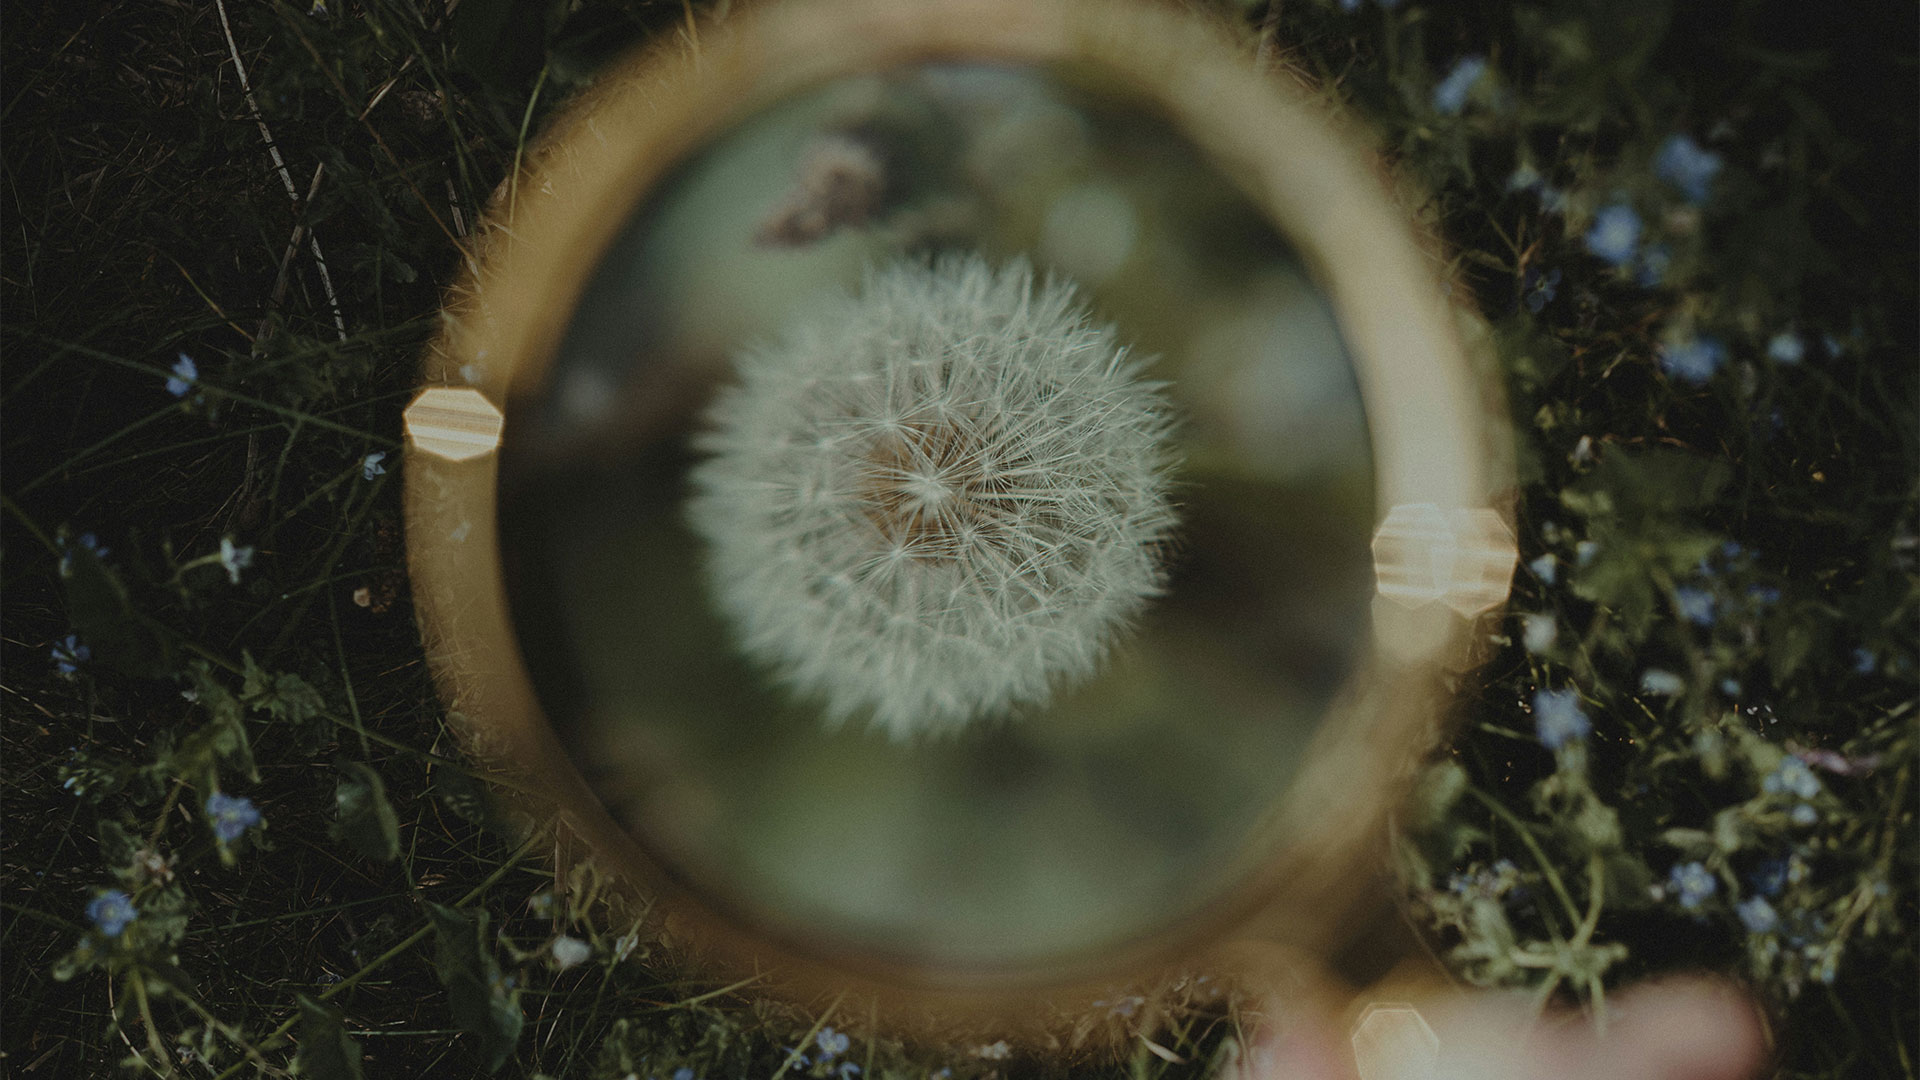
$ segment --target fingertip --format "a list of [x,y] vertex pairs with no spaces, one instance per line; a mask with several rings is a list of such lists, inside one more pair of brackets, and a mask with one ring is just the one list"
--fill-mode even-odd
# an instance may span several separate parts
[[1712,977],[1684,976],[1643,984],[1621,995],[1602,1041],[1609,1050],[1640,1062],[1639,1075],[1677,1080],[1751,1080],[1766,1061],[1767,1031],[1764,1017],[1752,997],[1729,981]]

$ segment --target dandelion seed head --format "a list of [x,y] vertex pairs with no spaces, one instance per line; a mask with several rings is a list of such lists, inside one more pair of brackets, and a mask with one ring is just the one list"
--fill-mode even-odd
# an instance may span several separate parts
[[1115,637],[1163,586],[1162,550],[1176,521],[1169,497],[1169,410],[1157,384],[1138,378],[1144,364],[1116,342],[1115,328],[1094,322],[1068,281],[1039,281],[1023,259],[996,270],[973,255],[933,263],[897,262],[870,275],[862,293],[796,322],[780,342],[738,356],[739,385],[720,395],[695,446],[711,456],[694,469],[688,517],[708,543],[710,584],[744,651],[796,692],[823,702],[830,723],[863,714],[895,736],[956,729],[977,718],[1045,702],[1055,688],[1092,675]]

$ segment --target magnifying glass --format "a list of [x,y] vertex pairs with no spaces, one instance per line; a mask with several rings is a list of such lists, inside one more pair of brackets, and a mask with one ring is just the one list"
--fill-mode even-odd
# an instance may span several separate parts
[[408,414],[408,544],[427,652],[464,738],[723,968],[776,969],[775,990],[863,989],[900,1016],[972,1015],[1032,1034],[1117,985],[1202,969],[1254,944],[1323,959],[1347,945],[1377,892],[1386,820],[1437,733],[1443,667],[1461,661],[1473,619],[1502,605],[1513,566],[1497,394],[1475,365],[1415,231],[1363,154],[1308,97],[1261,75],[1213,27],[1155,6],[1123,2],[825,0],[765,7],[628,62],[572,108],[498,197]]

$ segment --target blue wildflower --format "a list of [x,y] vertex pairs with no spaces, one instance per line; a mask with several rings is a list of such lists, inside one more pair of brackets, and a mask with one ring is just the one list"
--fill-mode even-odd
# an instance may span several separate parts
[[1556,297],[1558,284],[1562,281],[1562,271],[1556,267],[1543,272],[1530,268],[1526,272],[1523,278],[1522,287],[1525,303],[1530,312],[1537,314]]
[[1783,858],[1773,858],[1765,861],[1755,868],[1748,880],[1756,892],[1769,897],[1778,895],[1789,879],[1789,862]]
[[1506,183],[1506,190],[1511,193],[1523,191],[1536,190],[1543,186],[1544,178],[1530,163],[1521,163],[1510,175]]
[[1791,365],[1799,364],[1803,360],[1806,350],[1804,342],[1798,335],[1786,332],[1782,332],[1775,335],[1769,342],[1767,350],[1768,357],[1778,364]]
[[1640,216],[1626,202],[1616,202],[1600,210],[1595,216],[1593,224],[1585,237],[1585,244],[1591,254],[1617,267],[1624,266],[1633,261],[1637,249],[1642,226]]
[[1723,559],[1730,561],[1736,560],[1746,553],[1744,547],[1736,541],[1728,540],[1721,545],[1720,552]]
[[1652,288],[1659,285],[1664,281],[1671,264],[1672,254],[1670,249],[1664,245],[1655,244],[1649,246],[1640,254],[1636,271],[1636,283],[1645,288]]
[[1762,781],[1762,790],[1771,794],[1792,794],[1804,799],[1814,798],[1822,790],[1820,782],[1806,763],[1797,757],[1789,756],[1782,761],[1778,767]]
[[107,937],[117,937],[124,931],[125,927],[136,919],[138,914],[128,894],[118,889],[105,891],[96,897],[87,905],[86,914],[89,920]]
[[1688,910],[1696,910],[1717,892],[1717,881],[1701,862],[1692,862],[1674,866],[1671,870],[1667,889],[1678,901],[1682,907]]
[[185,396],[198,377],[197,367],[192,359],[183,352],[178,354],[177,362],[171,367],[172,377],[168,378],[165,384],[166,391],[176,398]]
[[1770,606],[1779,602],[1782,596],[1781,589],[1772,586],[1752,585],[1746,590],[1747,599],[1758,606]]
[[1701,588],[1690,586],[1682,586],[1674,589],[1674,603],[1679,614],[1688,621],[1702,627],[1711,626],[1715,619],[1716,602],[1712,594]]
[[1557,622],[1551,614],[1539,613],[1532,613],[1521,616],[1523,645],[1529,653],[1540,654],[1552,648],[1557,639],[1558,631]]
[[1737,699],[1741,692],[1741,684],[1735,679],[1728,677],[1722,679],[1719,684],[1719,688],[1722,694],[1731,699]]
[[1694,336],[1668,343],[1659,348],[1659,362],[1662,370],[1670,376],[1697,385],[1706,382],[1718,369],[1726,358],[1726,347],[1717,339],[1710,336]]
[[220,546],[220,564],[227,570],[231,583],[235,585],[239,584],[241,570],[251,565],[254,554],[254,548],[236,546],[230,537],[223,537]]
[[837,1072],[838,1076],[845,1080],[850,1080],[862,1072],[861,1066],[851,1061],[841,1062]]
[[1487,69],[1485,57],[1475,55],[1461,58],[1447,75],[1434,89],[1432,97],[1433,108],[1445,115],[1457,115],[1463,108],[1471,91],[1484,75]]
[[97,560],[103,560],[109,553],[109,549],[102,545],[94,532],[81,533],[71,544],[63,533],[56,540],[61,550],[58,571],[62,578],[70,578],[73,570],[73,545],[86,549]]
[[1551,553],[1546,553],[1528,563],[1528,567],[1540,580],[1543,584],[1550,585],[1555,583],[1557,576],[1557,557]]
[[217,837],[224,842],[231,842],[237,839],[249,829],[260,824],[263,817],[249,798],[232,796],[216,791],[208,797],[204,806],[209,823]]
[[1583,567],[1590,565],[1598,554],[1601,546],[1597,541],[1589,540],[1581,540],[1575,546],[1576,564]]
[[1853,655],[1853,670],[1855,674],[1868,675],[1874,674],[1877,669],[1877,659],[1872,650],[1865,647],[1855,648]]
[[1683,692],[1685,685],[1683,680],[1678,675],[1662,669],[1650,668],[1643,673],[1639,688],[1643,694],[1666,696],[1676,696]]
[[1759,934],[1766,933],[1776,928],[1778,921],[1777,913],[1766,898],[1759,896],[1754,896],[1737,904],[1735,909],[1737,914],[1750,933]]
[[827,1027],[817,1034],[815,1041],[823,1056],[822,1060],[829,1060],[846,1051],[851,1043],[849,1037],[843,1033],[837,1033],[833,1027]]
[[675,1070],[672,1076],[672,1080],[695,1080],[695,1074],[693,1069],[689,1067],[683,1066]]
[[63,641],[55,643],[51,650],[51,657],[58,675],[69,678],[75,675],[80,665],[91,659],[90,648],[79,642],[76,635],[70,633]]
[[1710,184],[1724,163],[1719,155],[1705,149],[1686,134],[1674,134],[1663,143],[1655,159],[1655,171],[1658,176],[1680,190],[1691,203],[1700,204],[1706,201],[1710,193]]
[[1807,803],[1802,803],[1795,806],[1790,813],[1790,820],[1795,824],[1801,826],[1810,826],[1816,823],[1818,819],[1818,812],[1813,806]]
[[387,456],[385,452],[376,452],[368,455],[363,459],[362,466],[363,479],[370,481],[376,476],[384,474],[386,470],[381,463]]
[[1538,737],[1542,744],[1551,750],[1558,750],[1572,742],[1584,740],[1591,730],[1591,722],[1581,706],[1578,692],[1571,689],[1537,691],[1533,697],[1532,703]]

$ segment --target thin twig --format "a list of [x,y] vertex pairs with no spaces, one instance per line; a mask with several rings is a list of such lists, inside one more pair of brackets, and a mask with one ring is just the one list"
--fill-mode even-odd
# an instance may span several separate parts
[[[308,231],[304,221],[297,221],[287,247],[280,262],[274,285],[269,298],[267,314],[263,315],[257,334],[258,339],[264,339],[272,312],[278,308],[284,297],[289,280],[289,272],[293,258],[297,254],[301,241]],[[310,205],[315,198],[324,173],[324,163],[319,163],[316,168],[304,205]]]
[[[298,214],[302,204],[294,182],[255,98],[232,32],[223,0],[214,0],[246,102],[267,146],[271,159]],[[326,263],[316,236],[309,236],[310,247],[331,309],[339,338],[343,341],[347,338],[344,318]],[[317,170],[314,183],[318,184],[320,174]]]

